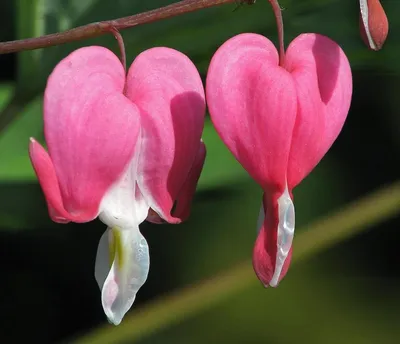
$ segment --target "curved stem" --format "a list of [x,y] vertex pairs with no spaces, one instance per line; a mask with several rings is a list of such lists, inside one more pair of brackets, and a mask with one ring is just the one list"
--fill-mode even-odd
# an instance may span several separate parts
[[126,75],[127,70],[126,65],[126,53],[125,48],[124,41],[120,32],[116,28],[112,26],[111,28],[110,26],[110,31],[114,36],[116,39],[117,40],[121,56],[120,57],[121,62],[124,68]]
[[282,12],[278,0],[268,0],[271,5],[276,19],[278,34],[279,47],[280,57],[280,66],[284,65],[285,58],[284,37],[284,30]]

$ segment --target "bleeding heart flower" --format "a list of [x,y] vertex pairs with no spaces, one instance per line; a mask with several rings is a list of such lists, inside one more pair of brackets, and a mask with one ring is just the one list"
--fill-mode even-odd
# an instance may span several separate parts
[[178,223],[181,219],[170,214],[175,201],[180,199],[183,190],[189,189],[190,195],[183,199],[190,203],[201,168],[198,162],[198,153],[203,146],[200,140],[204,122],[205,98],[201,79],[193,63],[184,55],[177,51],[166,48],[153,48],[142,53],[134,61],[126,78],[124,68],[116,56],[105,48],[93,46],[76,50],[58,64],[48,79],[44,100],[44,131],[49,153],[35,140],[31,138],[30,151],[31,160],[46,198],[51,218],[56,222],[89,222],[97,217],[109,227],[100,240],[96,259],[95,276],[100,287],[103,307],[110,322],[118,324],[134,302],[136,294],[147,278],[149,267],[149,249],[146,241],[139,230],[139,224],[147,218],[150,207],[167,221]]
[[382,47],[387,37],[389,28],[388,21],[387,17],[383,8],[379,0],[360,0],[360,32],[363,40],[368,47],[373,50],[380,50]]
[[[327,37],[317,34],[303,34],[294,39],[288,47],[286,57],[283,53],[283,38],[281,34],[281,59],[272,42],[265,37],[257,34],[240,34],[230,39],[221,46],[212,58],[208,72],[206,84],[206,96],[212,121],[219,135],[236,158],[254,179],[264,190],[259,232],[253,252],[253,263],[256,274],[265,286],[276,286],[286,273],[290,262],[292,251],[291,247],[295,228],[295,216],[292,191],[314,168],[329,149],[341,130],[349,109],[352,92],[352,78],[349,63],[344,53],[338,45]],[[278,4],[275,9],[280,10]]]

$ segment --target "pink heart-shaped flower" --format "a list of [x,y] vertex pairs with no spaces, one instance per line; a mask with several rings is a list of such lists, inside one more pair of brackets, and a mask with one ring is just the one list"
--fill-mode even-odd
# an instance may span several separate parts
[[342,49],[330,39],[318,34],[303,34],[294,39],[288,48],[283,66],[279,65],[279,57],[276,48],[266,37],[256,34],[240,34],[225,42],[213,56],[208,72],[206,84],[206,96],[211,117],[217,132],[232,153],[264,191],[263,204],[265,216],[254,249],[253,260],[255,271],[262,282],[266,285],[276,286],[286,273],[291,255],[291,247],[294,231],[294,209],[292,201],[292,190],[305,178],[324,156],[337,137],[342,128],[350,106],[352,91],[352,78],[349,63]]

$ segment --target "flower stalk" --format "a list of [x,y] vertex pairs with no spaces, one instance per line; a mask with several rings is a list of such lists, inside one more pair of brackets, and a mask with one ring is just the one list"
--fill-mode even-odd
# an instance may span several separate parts
[[280,66],[283,67],[284,65],[285,56],[284,39],[284,30],[282,12],[281,8],[279,4],[278,0],[268,0],[272,7],[276,20],[277,28],[278,32],[279,52],[279,56]]
[[[138,14],[107,21],[98,22],[74,28],[63,32],[46,35],[39,37],[0,43],[0,54],[5,54],[27,50],[31,50],[59,45],[85,39],[97,37],[111,32],[118,31],[136,26],[153,22],[169,18],[207,8],[235,2],[237,0],[184,0],[179,2],[166,6]],[[253,4],[255,0],[242,0],[241,3]]]

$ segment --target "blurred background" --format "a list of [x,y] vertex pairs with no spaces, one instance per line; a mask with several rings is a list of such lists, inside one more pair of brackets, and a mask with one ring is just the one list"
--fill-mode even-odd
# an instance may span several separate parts
[[[27,155],[28,139],[33,135],[43,144],[42,119],[42,94],[47,76],[59,60],[78,47],[95,44],[105,46],[117,52],[117,46],[113,36],[103,37],[35,51],[0,56],[0,253],[1,259],[0,296],[0,343],[47,343],[70,342],[102,326],[110,329],[101,306],[99,290],[94,278],[94,260],[99,239],[106,227],[99,221],[85,224],[54,225],[49,219],[44,198],[36,180]],[[142,344],[175,343],[269,343],[274,344],[311,343],[398,343],[400,332],[400,253],[399,218],[392,217],[350,239],[339,243],[292,266],[287,276],[277,289],[264,289],[254,275],[240,291],[201,312],[134,342]],[[318,218],[332,214],[338,208],[398,179],[400,170],[398,162],[400,150],[400,0],[382,0],[390,25],[389,35],[382,52],[370,52],[362,42],[358,31],[358,0],[282,0],[286,44],[302,32],[316,32],[327,35],[340,44],[350,59],[354,78],[354,93],[351,110],[344,128],[335,144],[315,170],[295,191],[296,221],[297,229],[294,247],[303,227]],[[208,154],[189,222],[178,226],[142,224],[141,228],[151,247],[151,267],[148,281],[139,293],[130,315],[155,299],[190,284],[195,288],[200,281],[225,272],[240,262],[250,262],[262,192],[223,146],[207,118],[204,135]],[[212,53],[227,39],[241,32],[259,32],[276,42],[275,21],[267,1],[260,0],[254,5],[237,8],[231,4],[201,11],[123,31],[129,64],[142,50],[155,46],[167,46],[181,50],[195,62],[204,79]],[[127,16],[175,2],[164,0],[2,0],[0,4],[0,41],[38,36],[97,21]]]

